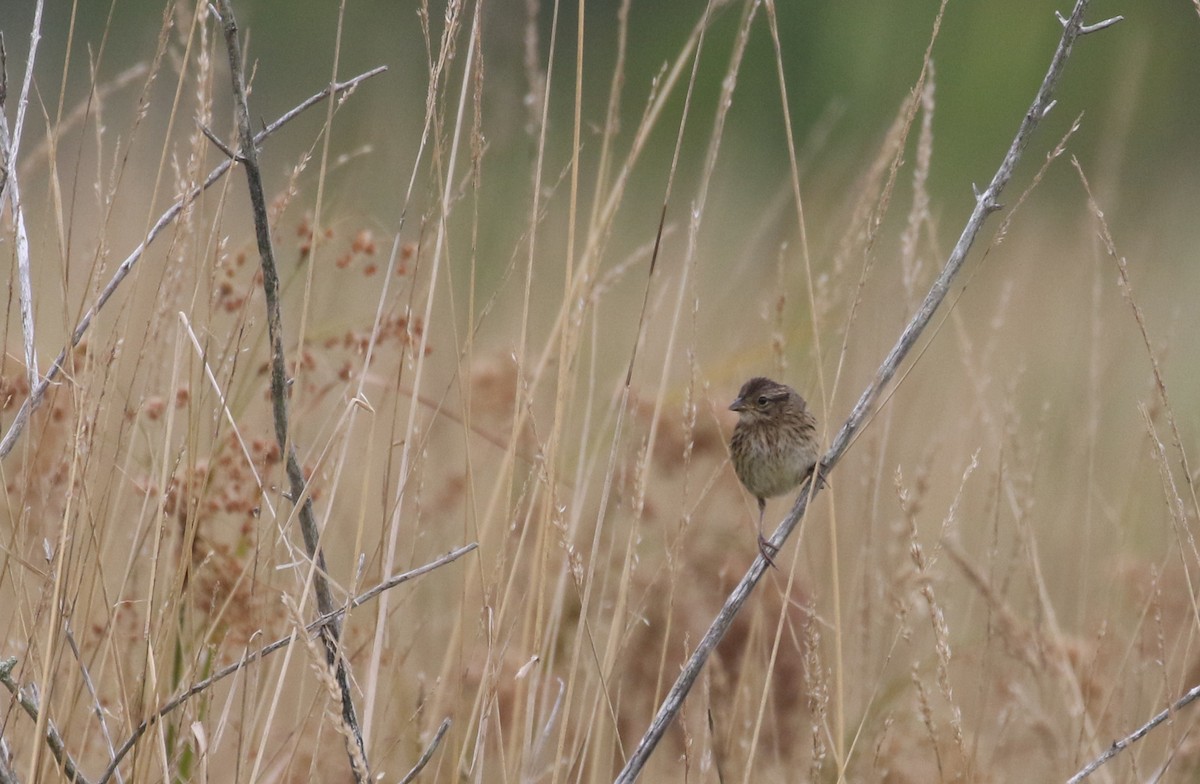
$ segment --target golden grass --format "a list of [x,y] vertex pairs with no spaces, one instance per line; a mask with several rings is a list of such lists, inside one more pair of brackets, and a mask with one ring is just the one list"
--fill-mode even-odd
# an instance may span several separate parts
[[[393,136],[382,118],[361,129],[342,119],[377,88],[367,82],[287,143],[288,129],[263,144],[274,174],[272,217],[282,269],[293,439],[309,479],[337,602],[470,541],[480,549],[347,614],[344,639],[371,770],[398,781],[451,719],[418,781],[602,782],[615,777],[689,653],[756,552],[752,506],[728,467],[729,399],[747,375],[778,372],[808,396],[832,435],[940,266],[962,204],[945,204],[927,185],[938,155],[936,71],[920,69],[873,149],[847,152],[822,130],[809,133],[778,107],[778,180],[750,183],[726,165],[742,79],[760,69],[779,81],[779,105],[795,106],[774,3],[703,9],[650,86],[625,72],[630,31],[622,20],[599,104],[589,96],[591,14],[548,29],[531,18],[500,37],[475,5],[451,3],[449,11],[422,9],[428,85],[417,134]],[[1190,304],[1173,298],[1196,283],[1189,269],[1173,289],[1151,283],[1141,237],[1123,238],[1106,222],[1104,196],[1074,185],[1069,203],[1047,204],[1043,176],[1107,174],[1104,162],[1062,160],[1073,141],[1039,132],[1018,187],[930,333],[727,635],[647,769],[643,781],[996,781],[1064,779],[1199,681],[1195,475]],[[16,657],[11,681],[36,692],[37,722],[11,700],[0,722],[0,763],[25,781],[56,780],[61,769],[39,737],[52,725],[91,782],[141,721],[190,685],[315,617],[307,565],[271,425],[263,296],[240,170],[182,212],[102,310],[0,469],[0,660]],[[145,69],[98,71],[93,108],[64,67],[61,110],[27,128],[19,177],[37,265],[33,279],[41,369],[160,212],[222,159],[193,118],[230,140],[225,56],[205,4],[171,7]],[[351,781],[337,697],[320,649],[300,644],[250,664],[152,725],[118,766],[123,781]],[[1189,707],[1095,774],[1096,781],[1195,777],[1200,759]],[[15,299],[10,299],[0,397],[5,429],[30,390]],[[357,187],[392,199],[369,213],[335,195]],[[501,81],[504,56],[521,62],[523,85]],[[768,60],[744,56],[755,36],[771,40]],[[318,45],[345,55],[340,23]],[[1104,48],[1120,26],[1076,45]],[[851,158],[855,172],[825,169]]]

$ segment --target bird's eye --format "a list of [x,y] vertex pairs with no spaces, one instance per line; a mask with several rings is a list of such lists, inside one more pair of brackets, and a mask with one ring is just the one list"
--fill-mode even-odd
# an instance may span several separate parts
[[758,397],[757,403],[760,407],[764,407],[768,404],[768,399],[765,395]]

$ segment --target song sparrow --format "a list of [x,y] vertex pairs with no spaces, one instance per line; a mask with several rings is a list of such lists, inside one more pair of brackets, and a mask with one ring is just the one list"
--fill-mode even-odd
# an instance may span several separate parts
[[805,400],[790,387],[763,377],[755,377],[746,382],[729,408],[739,413],[739,420],[733,432],[730,445],[731,458],[736,474],[743,485],[756,497],[759,509],[758,534],[759,549],[766,561],[773,566],[774,547],[763,537],[762,528],[766,499],[786,493],[796,487],[812,473],[819,457],[815,418],[807,409]]

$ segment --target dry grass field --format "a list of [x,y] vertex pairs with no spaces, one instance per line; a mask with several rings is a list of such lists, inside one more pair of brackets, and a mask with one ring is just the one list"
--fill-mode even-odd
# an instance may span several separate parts
[[[178,0],[136,15],[119,8],[86,30],[61,8],[47,9],[31,89],[23,89],[33,13],[0,16],[7,56],[7,137],[25,98],[24,128],[0,215],[0,250],[9,271],[0,383],[0,649],[0,782],[353,782],[356,761],[382,780],[425,782],[605,782],[617,777],[697,643],[756,557],[756,508],[729,466],[730,403],[746,377],[769,374],[805,394],[828,447],[936,278],[1030,104],[1062,30],[1048,5],[1026,19],[1038,42],[1013,53],[1029,67],[976,135],[939,124],[966,92],[953,47],[971,47],[958,3],[921,5],[914,59],[860,64],[899,84],[869,122],[839,101],[811,107],[792,10],[768,2],[680,3],[671,31],[656,37],[652,9],[524,3],[329,9],[306,29],[267,2],[236,0],[254,133],[329,85],[388,64],[336,99],[319,101],[259,143],[280,296],[289,444],[276,439],[268,307],[244,165],[195,190],[239,146],[229,58],[216,6]],[[942,303],[721,641],[641,774],[644,782],[1061,782],[1200,684],[1200,457],[1200,255],[1196,135],[1157,170],[1132,167],[1126,156],[1157,143],[1146,129],[1168,98],[1134,99],[1153,76],[1154,42],[1135,18],[1078,38],[1050,110]],[[1200,772],[1199,706],[1185,705],[1090,776],[1089,782],[1195,781]],[[478,545],[345,611],[340,650],[359,727],[344,719],[343,694],[315,633],[317,574],[295,501],[311,502],[335,606],[464,546]],[[1177,2],[1177,22],[1200,41],[1200,5]],[[284,468],[291,448],[308,484],[298,500]],[[791,495],[767,504],[771,531],[793,508]],[[1087,22],[1138,9],[1097,2]],[[246,661],[273,640],[295,642]]]

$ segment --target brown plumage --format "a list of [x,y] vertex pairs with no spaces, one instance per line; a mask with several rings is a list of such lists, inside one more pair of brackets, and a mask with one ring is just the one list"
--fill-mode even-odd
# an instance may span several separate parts
[[766,499],[792,491],[811,474],[819,457],[815,418],[808,410],[805,400],[790,387],[763,377],[755,377],[746,382],[729,408],[739,414],[739,420],[734,430],[730,445],[731,459],[738,478],[757,500],[759,511],[758,532],[759,550],[771,566],[774,549],[761,533]]

